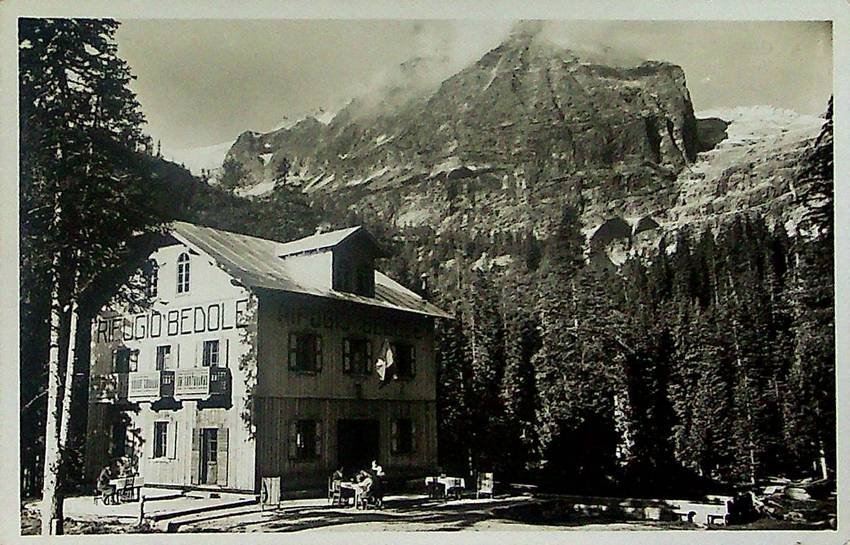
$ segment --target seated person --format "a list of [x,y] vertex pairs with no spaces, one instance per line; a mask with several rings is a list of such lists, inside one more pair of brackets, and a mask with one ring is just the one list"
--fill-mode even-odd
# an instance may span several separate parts
[[355,488],[360,499],[367,499],[371,496],[375,480],[371,474],[364,470],[362,470],[357,474]]
[[112,463],[110,462],[102,469],[97,480],[97,488],[103,498],[105,499],[112,496],[115,492],[115,487],[110,482],[113,477]]

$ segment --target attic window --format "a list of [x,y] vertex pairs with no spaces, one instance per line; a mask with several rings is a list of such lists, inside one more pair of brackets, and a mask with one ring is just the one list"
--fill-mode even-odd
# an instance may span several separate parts
[[177,277],[177,293],[186,293],[189,291],[190,281],[190,268],[189,255],[183,251],[178,258],[177,263],[178,274]]
[[369,297],[374,297],[374,272],[371,266],[365,263],[361,263],[355,266],[349,263],[346,263],[338,269],[335,280],[335,289],[341,291]]

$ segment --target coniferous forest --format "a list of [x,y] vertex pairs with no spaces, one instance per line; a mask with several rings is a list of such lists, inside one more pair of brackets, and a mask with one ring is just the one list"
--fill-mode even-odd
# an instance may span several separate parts
[[539,479],[542,485],[575,492],[651,494],[703,490],[757,481],[776,475],[822,478],[832,476],[835,466],[834,290],[833,273],[831,120],[807,156],[806,191],[799,197],[807,212],[792,239],[781,225],[769,227],[763,217],[742,215],[712,228],[683,230],[665,239],[651,255],[631,258],[618,270],[595,266],[587,259],[576,208],[567,205],[556,233],[541,244],[522,244],[529,267],[537,267],[537,282],[499,281],[484,273],[475,273],[457,306],[457,322],[443,324],[440,330],[440,459],[452,468],[489,468],[516,478]]
[[[794,205],[805,211],[793,234],[766,217],[743,213],[719,223],[667,232],[651,253],[631,256],[621,267],[607,267],[590,252],[580,219],[582,203],[565,197],[558,224],[547,235],[501,233],[487,239],[426,228],[396,228],[280,186],[266,198],[247,200],[196,179],[184,169],[161,159],[141,129],[143,115],[129,86],[130,68],[116,56],[114,20],[21,20],[21,80],[21,425],[22,495],[35,496],[42,490],[47,415],[57,420],[47,433],[62,466],[51,469],[66,493],[79,483],[86,415],[88,320],[133,268],[167,220],[180,219],[279,240],[289,240],[315,232],[317,226],[344,227],[360,222],[373,232],[392,256],[379,267],[454,313],[456,319],[438,322],[438,436],[440,466],[453,472],[492,470],[503,480],[538,483],[545,489],[591,494],[677,494],[755,482],[772,475],[834,477],[836,445],[831,105],[822,134],[810,147]],[[523,274],[501,275],[473,266],[483,252],[512,255]]]

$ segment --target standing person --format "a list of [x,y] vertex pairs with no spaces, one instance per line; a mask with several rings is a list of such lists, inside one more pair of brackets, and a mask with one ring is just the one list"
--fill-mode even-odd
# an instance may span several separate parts
[[377,507],[381,508],[386,484],[385,474],[382,466],[377,463],[377,460],[372,460],[372,472],[374,476],[374,483],[372,489],[372,494],[376,501]]

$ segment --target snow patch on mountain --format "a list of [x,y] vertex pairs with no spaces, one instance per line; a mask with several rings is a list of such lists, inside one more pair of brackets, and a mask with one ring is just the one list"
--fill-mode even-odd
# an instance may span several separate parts
[[272,180],[266,180],[268,181],[263,181],[250,186],[240,187],[234,190],[235,194],[241,197],[259,197],[268,194],[275,188],[276,182]]

